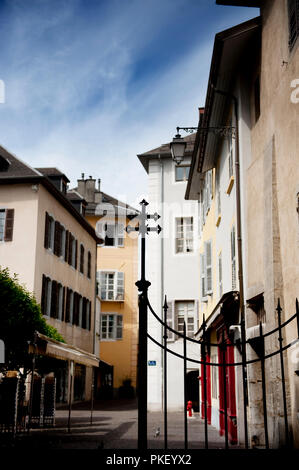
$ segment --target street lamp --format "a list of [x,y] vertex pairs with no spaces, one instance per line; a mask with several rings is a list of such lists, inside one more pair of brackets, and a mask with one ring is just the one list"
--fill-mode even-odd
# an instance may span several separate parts
[[184,157],[185,149],[187,144],[184,140],[179,133],[177,127],[177,133],[170,144],[170,147],[173,160],[179,165],[183,161]]

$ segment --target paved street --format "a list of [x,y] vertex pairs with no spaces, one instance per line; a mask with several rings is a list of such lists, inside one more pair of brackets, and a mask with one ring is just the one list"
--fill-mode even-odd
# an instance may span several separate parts
[[[17,436],[15,446],[20,447],[26,447],[62,449],[137,449],[137,404],[135,400],[114,400],[116,401],[96,402],[93,414],[93,425],[90,424],[90,412],[86,404],[75,405],[72,411],[71,430],[69,434],[67,427],[68,409],[60,409],[56,410],[56,426],[52,429],[36,429],[31,431],[29,435]],[[182,413],[168,413],[168,447],[174,449],[184,449],[184,418]],[[148,437],[150,449],[164,449],[163,424],[163,413],[148,413]],[[195,449],[204,448],[204,422],[197,414],[188,421],[189,449]],[[209,425],[209,447],[215,449],[224,448],[224,440],[216,429]]]

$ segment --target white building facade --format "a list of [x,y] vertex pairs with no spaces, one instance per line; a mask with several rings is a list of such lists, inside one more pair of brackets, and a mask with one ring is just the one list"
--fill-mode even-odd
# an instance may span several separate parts
[[[187,144],[184,162],[178,165],[172,160],[169,143],[154,150],[138,156],[148,174],[148,212],[153,214],[156,210],[162,218],[158,221],[163,229],[159,236],[154,233],[147,237],[146,260],[146,277],[151,283],[148,293],[150,302],[153,309],[159,317],[163,318],[163,306],[165,295],[167,296],[168,312],[167,324],[183,334],[184,320],[186,324],[187,336],[193,337],[198,328],[198,304],[199,282],[198,247],[198,202],[184,200],[192,153],[194,145],[195,135],[191,135],[184,138]],[[159,411],[163,409],[163,350],[149,339],[148,348],[148,411]],[[167,358],[167,406],[168,410],[182,410],[184,406],[183,360],[168,353]],[[187,366],[187,399],[192,399],[195,410],[198,406],[198,364],[190,362]],[[148,318],[148,332],[158,343],[163,344],[163,327],[156,318],[149,311]],[[168,331],[168,348],[183,355],[183,340]],[[187,352],[188,357],[199,359],[199,347],[194,343],[188,341]]]

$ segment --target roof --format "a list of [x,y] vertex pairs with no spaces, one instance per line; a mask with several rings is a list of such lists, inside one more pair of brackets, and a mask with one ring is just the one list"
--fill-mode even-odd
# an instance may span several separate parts
[[86,220],[75,208],[64,194],[58,190],[48,177],[41,173],[38,169],[34,169],[0,145],[0,155],[9,161],[9,165],[7,171],[0,171],[0,185],[13,184],[42,184],[51,194],[81,225],[98,243],[99,239],[96,235],[94,229]]
[[85,200],[76,190],[72,189],[72,190],[67,191],[66,196],[69,200],[76,201],[74,200],[79,200],[86,203],[87,205],[87,202]]
[[[225,93],[232,93],[237,75],[237,68],[245,56],[248,61],[248,55],[243,54],[252,39],[259,36],[261,29],[261,21],[259,16],[255,18],[223,31],[217,34],[215,38],[206,98],[204,115],[197,133],[198,137],[195,143],[192,158],[190,174],[186,191],[186,199],[198,199],[198,189],[200,186],[200,173],[204,173],[215,166],[215,161],[218,155],[219,144],[222,137],[211,132],[205,133],[200,133],[200,128],[220,127],[226,125],[227,114],[231,104],[231,99]],[[216,93],[215,88],[224,92],[224,94]],[[253,47],[250,52],[254,53]]]
[[[162,144],[161,146],[141,154],[138,154],[137,156],[148,174],[148,170],[149,160],[155,158],[159,156],[163,158],[172,158],[171,153],[170,147],[170,143]],[[185,156],[192,156],[195,141],[196,137],[196,133],[193,133],[182,138],[187,143],[185,151]]]
[[43,168],[34,168],[45,176],[63,176],[66,181],[69,182],[71,182],[70,181],[65,174],[58,169],[54,167],[52,168],[47,167]]

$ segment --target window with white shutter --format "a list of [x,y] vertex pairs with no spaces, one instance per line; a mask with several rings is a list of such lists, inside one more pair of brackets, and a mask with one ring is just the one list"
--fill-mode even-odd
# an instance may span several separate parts
[[235,227],[233,226],[231,230],[231,258],[232,278],[232,290],[236,289],[236,258],[235,239]]
[[124,301],[124,272],[109,272],[101,271],[97,273],[97,279],[99,282],[99,288],[101,300],[108,301]]
[[176,241],[175,252],[178,253],[188,253],[193,252],[193,217],[179,217],[175,219],[176,227],[176,238],[175,243]]
[[206,293],[208,294],[212,294],[213,289],[212,282],[212,243],[210,239],[209,241],[205,242],[205,255],[206,275]]
[[222,254],[220,253],[218,257],[218,279],[219,293],[219,297],[221,298],[223,293],[223,289],[222,272]]
[[[168,300],[167,303],[168,307],[167,312],[167,325],[173,329],[175,329],[174,309],[174,302]],[[175,339],[173,331],[167,330],[167,341],[174,341]]]
[[194,336],[196,326],[195,321],[194,301],[175,301],[175,310],[177,326],[177,331],[183,334],[184,330],[184,321],[186,325],[186,333],[188,337]]
[[100,337],[101,335],[101,340],[121,340],[123,336],[123,320],[122,315],[114,314],[115,313],[106,314],[102,313],[101,316],[101,332]]
[[204,301],[205,301],[207,293],[206,292],[206,274],[205,259],[205,255],[206,254],[202,253],[200,255],[200,278],[201,284],[200,288],[201,294],[201,300]]

